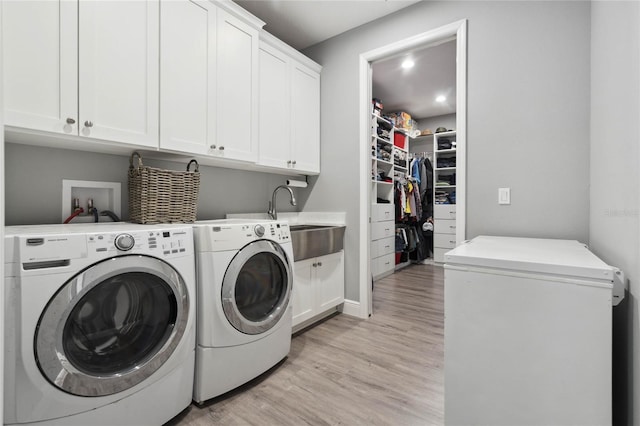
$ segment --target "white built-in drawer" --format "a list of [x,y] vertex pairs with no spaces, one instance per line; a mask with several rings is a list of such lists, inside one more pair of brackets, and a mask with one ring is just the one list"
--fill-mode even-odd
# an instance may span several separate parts
[[375,259],[376,264],[377,262],[377,267],[376,269],[378,273],[374,275],[376,275],[384,273],[395,269],[395,253],[382,256]]
[[376,240],[388,237],[393,237],[395,233],[395,223],[392,221],[388,222],[380,222],[371,224],[371,239]]
[[379,244],[377,243],[382,240],[376,240],[370,242],[370,255],[371,259],[373,259],[379,256],[380,254],[378,251]]
[[456,219],[456,204],[445,204],[437,205],[437,203],[434,207],[434,219]]
[[372,222],[395,221],[394,204],[372,204]]
[[395,237],[390,237],[378,240],[374,243],[377,243],[377,255],[380,256],[388,254],[395,253]]
[[456,245],[456,238],[454,234],[434,234],[434,247],[439,248],[446,248],[453,249]]
[[444,254],[451,250],[452,249],[446,248],[442,248],[434,247],[434,261],[437,262],[444,263]]
[[456,220],[452,219],[437,219],[434,224],[434,234],[456,234]]

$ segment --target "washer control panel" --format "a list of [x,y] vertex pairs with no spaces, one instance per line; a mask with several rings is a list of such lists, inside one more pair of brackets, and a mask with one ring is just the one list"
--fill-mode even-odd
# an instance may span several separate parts
[[106,252],[115,254],[136,253],[144,254],[146,253],[161,257],[186,255],[193,252],[193,246],[192,233],[190,229],[173,229],[169,230],[155,229],[154,230],[116,233],[96,233],[87,235],[87,247],[89,252],[102,253]]
[[116,248],[123,251],[127,251],[133,248],[135,244],[135,240],[133,236],[129,234],[120,234],[115,238],[115,242],[114,243]]

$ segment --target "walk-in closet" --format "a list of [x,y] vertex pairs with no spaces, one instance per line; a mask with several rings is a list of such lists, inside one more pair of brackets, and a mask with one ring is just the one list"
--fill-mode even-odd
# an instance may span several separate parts
[[374,281],[389,275],[413,263],[429,263],[442,264],[444,253],[459,244],[458,218],[465,213],[457,211],[458,194],[465,181],[458,179],[460,163],[457,137],[456,102],[456,40],[451,40],[435,45],[426,46],[372,63],[371,142],[371,270]]

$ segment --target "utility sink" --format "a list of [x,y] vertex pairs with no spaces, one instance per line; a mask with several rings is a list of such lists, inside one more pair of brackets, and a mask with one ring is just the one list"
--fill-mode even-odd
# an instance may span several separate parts
[[298,261],[341,251],[344,247],[344,238],[345,226],[329,225],[296,225],[290,226],[292,241],[294,261]]

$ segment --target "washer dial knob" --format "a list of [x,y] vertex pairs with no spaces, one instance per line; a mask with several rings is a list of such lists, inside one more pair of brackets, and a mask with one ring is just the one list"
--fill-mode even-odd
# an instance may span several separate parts
[[254,229],[255,233],[258,237],[262,237],[264,235],[265,231],[264,227],[261,225],[256,225]]
[[116,248],[123,251],[127,251],[133,248],[135,244],[135,240],[134,237],[129,234],[121,234],[117,236],[115,240],[115,244]]

